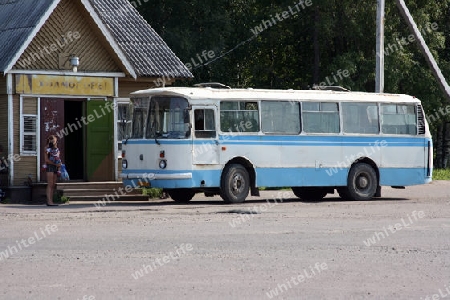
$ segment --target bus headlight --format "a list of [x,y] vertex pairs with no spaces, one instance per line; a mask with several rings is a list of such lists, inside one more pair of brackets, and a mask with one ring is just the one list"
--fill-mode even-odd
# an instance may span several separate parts
[[167,166],[167,161],[165,160],[160,160],[159,165],[159,166],[161,169],[165,169]]
[[128,163],[126,159],[123,159],[122,162],[122,169],[127,169],[128,165]]

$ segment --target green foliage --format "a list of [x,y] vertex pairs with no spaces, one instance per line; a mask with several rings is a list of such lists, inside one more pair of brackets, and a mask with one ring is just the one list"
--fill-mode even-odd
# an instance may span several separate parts
[[433,180],[450,180],[450,169],[434,169],[433,172]]
[[[189,82],[177,82],[176,85],[191,85],[199,82],[216,81],[235,87],[295,89],[305,89],[331,78],[334,85],[340,85],[355,91],[373,92],[375,87],[376,37],[376,15],[377,1],[351,1],[313,0],[311,5],[279,21],[275,16],[294,7],[297,1],[283,0],[276,3],[268,0],[195,1],[156,0],[144,3],[138,8],[141,13],[184,63],[189,63],[205,50],[214,52],[216,57],[193,69],[195,79]],[[407,39],[411,34],[394,1],[386,1],[385,47],[391,47],[385,58],[385,92],[410,94],[421,99],[427,112],[433,112],[447,104],[446,100],[416,43],[411,42],[399,48],[398,40]],[[443,75],[450,76],[450,27],[449,0],[436,1],[410,0],[406,3],[417,24],[425,33],[424,38],[442,70]],[[333,75],[339,70],[349,70],[350,76],[334,80]],[[433,131],[442,121],[450,119],[449,114],[430,124]],[[254,34],[255,27],[269,22],[273,22],[261,32]],[[439,25],[437,30],[426,29],[431,22]]]
[[58,204],[62,204],[69,203],[70,199],[68,196],[64,196],[62,191],[61,190],[57,190],[53,195],[53,202]]
[[1,202],[0,200],[0,204],[10,204],[11,203],[11,199],[9,198],[4,198]]
[[143,189],[142,190],[142,194],[148,196],[148,197],[153,199],[154,198],[161,198],[163,192],[162,189],[158,188],[145,188]]

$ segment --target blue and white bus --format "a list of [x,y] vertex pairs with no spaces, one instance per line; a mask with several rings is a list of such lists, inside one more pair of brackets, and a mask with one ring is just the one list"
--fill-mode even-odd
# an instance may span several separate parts
[[319,200],[336,190],[342,198],[352,200],[367,200],[381,195],[381,186],[390,186],[398,188],[429,183],[432,179],[432,139],[421,103],[418,99],[407,95],[385,94],[340,91],[237,89],[202,87],[167,87],[132,92],[129,139],[123,140],[123,163],[121,175],[124,185],[163,188],[176,202],[188,202],[196,193],[201,192],[207,196],[220,195],[226,203],[244,202],[249,193],[258,197],[260,187],[291,187],[295,195],[304,200]]

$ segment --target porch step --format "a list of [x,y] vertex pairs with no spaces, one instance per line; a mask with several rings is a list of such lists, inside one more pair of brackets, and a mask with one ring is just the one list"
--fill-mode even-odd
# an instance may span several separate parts
[[57,183],[57,190],[62,192],[62,195],[69,197],[70,201],[95,201],[111,199],[111,201],[148,201],[150,197],[142,195],[142,191],[138,189],[134,189],[127,193],[122,182],[117,182],[79,182]]
[[71,189],[83,190],[86,189],[111,189],[109,190],[117,189],[121,187],[125,187],[121,181],[110,181],[108,182],[58,182],[57,185],[58,189],[62,190]]
[[103,194],[102,196],[67,196],[70,198],[70,202],[83,202],[81,201],[91,202],[104,201],[108,202],[108,199],[110,199],[109,202],[126,201],[149,201],[149,197],[144,195],[121,195],[113,197],[106,198]]
[[106,189],[92,189],[94,188],[86,189],[61,189],[61,187],[58,187],[58,190],[62,190],[64,193],[63,195],[70,197],[79,196],[99,196],[116,195],[116,193],[119,195],[142,195],[142,191],[133,189],[131,192],[127,193],[126,192],[124,188]]

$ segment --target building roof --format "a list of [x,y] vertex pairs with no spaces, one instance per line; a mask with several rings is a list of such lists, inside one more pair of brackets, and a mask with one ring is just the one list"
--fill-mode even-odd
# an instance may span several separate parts
[[6,71],[11,62],[28,39],[34,28],[39,24],[41,19],[55,0],[26,1],[28,0],[16,1],[0,0],[0,67],[0,72]]
[[[133,77],[163,77],[171,79],[180,78],[193,78],[192,74],[188,69],[172,51],[162,39],[127,0],[79,0],[86,9],[126,68],[128,73]],[[61,0],[41,0],[37,1],[25,0],[0,0],[0,72],[5,73],[11,70],[25,50]]]

